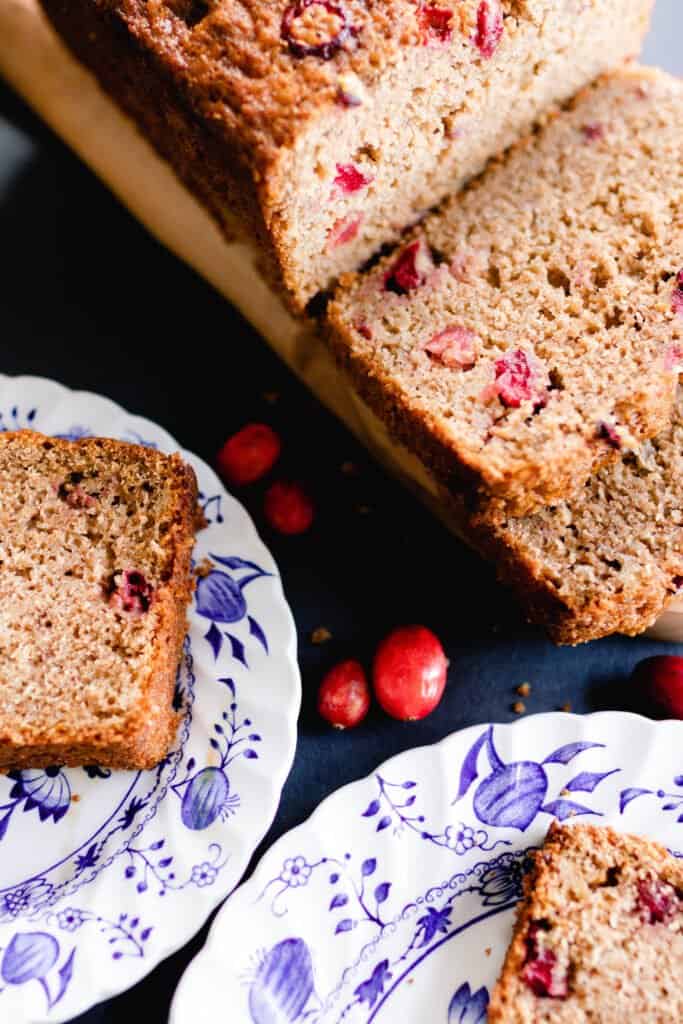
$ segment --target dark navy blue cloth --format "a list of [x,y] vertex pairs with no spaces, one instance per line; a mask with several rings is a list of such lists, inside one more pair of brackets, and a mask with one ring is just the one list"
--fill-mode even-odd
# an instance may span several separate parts
[[[194,274],[153,241],[104,188],[8,91],[0,89],[0,372],[46,375],[73,387],[96,391],[163,425],[186,447],[210,462],[226,437],[247,421],[268,421],[283,435],[285,448],[281,471],[308,484],[319,509],[314,527],[304,538],[281,538],[268,531],[261,516],[262,486],[240,495],[277,560],[298,630],[304,693],[297,754],[277,817],[259,852],[304,818],[333,790],[370,772],[383,760],[408,748],[437,741],[453,731],[475,723],[512,720],[516,685],[528,681],[533,689],[526,702],[529,713],[557,709],[569,701],[576,712],[634,707],[627,679],[636,661],[669,648],[642,640],[612,638],[574,650],[553,648],[540,631],[525,624],[513,600],[495,582],[493,571],[447,533],[414,498],[391,479],[291,375],[243,319]],[[340,735],[323,726],[315,712],[316,689],[324,670],[336,660],[353,656],[369,661],[376,643],[390,627],[408,622],[424,622],[441,637],[450,659],[449,683],[441,707],[423,723],[399,724],[374,711],[359,730]],[[80,1017],[79,1024],[126,1024],[144,1009],[147,1024],[166,1022],[171,997],[183,969],[202,944],[205,930],[134,989]],[[322,625],[333,634],[328,644],[314,647],[309,634]],[[346,460],[358,466],[355,476],[340,472]],[[263,394],[277,392],[274,405]]]

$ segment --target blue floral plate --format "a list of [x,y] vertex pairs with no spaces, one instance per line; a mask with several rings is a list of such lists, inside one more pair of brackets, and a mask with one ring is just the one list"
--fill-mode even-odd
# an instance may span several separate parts
[[[0,1019],[17,1024],[67,1021],[98,1001],[129,988],[198,930],[215,906],[235,886],[274,816],[294,754],[301,688],[296,659],[296,633],[275,566],[242,506],[225,492],[215,474],[192,453],[182,453],[196,471],[208,526],[198,534],[194,560],[211,559],[212,570],[198,581],[174,701],[185,713],[172,753],[154,771],[131,773],[96,768],[24,770],[0,778]],[[0,376],[0,430],[28,427],[62,437],[111,436],[175,452],[179,446],[164,430],[96,395],[72,391],[45,379]]]
[[215,1024],[227,1006],[231,1024],[358,1024],[428,1021],[432,1024],[481,1024],[508,943],[528,851],[540,844],[551,820],[603,823],[656,837],[674,851],[683,849],[683,722],[656,723],[625,713],[606,713],[583,717],[554,713],[530,717],[510,725],[481,725],[456,733],[438,745],[409,751],[385,763],[375,774],[328,797],[306,823],[286,835],[266,854],[253,877],[234,894],[217,917],[206,945],[182,978],[171,1012],[171,1024]]

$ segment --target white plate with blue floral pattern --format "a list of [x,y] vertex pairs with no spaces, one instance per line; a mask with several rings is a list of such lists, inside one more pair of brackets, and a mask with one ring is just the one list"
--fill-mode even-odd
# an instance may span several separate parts
[[[198,581],[175,696],[175,706],[186,711],[172,753],[152,772],[114,772],[97,768],[26,770],[0,777],[0,1019],[15,1024],[66,1021],[99,1001],[129,988],[197,931],[221,899],[234,888],[274,816],[294,755],[301,688],[296,659],[296,633],[275,566],[242,506],[227,494],[211,469],[191,453],[182,452],[197,474],[207,527],[198,534],[194,559],[210,558],[213,570]],[[94,394],[72,391],[42,378],[0,376],[0,431],[27,427],[61,437],[110,436],[175,452],[179,446],[163,429]]]
[[309,820],[272,846],[253,876],[228,901],[214,922],[207,943],[182,978],[172,1009],[171,1024],[215,1024],[227,1006],[231,1024],[359,1024],[428,1021],[432,1024],[484,1024],[488,1000],[508,944],[527,852],[541,843],[551,819],[594,822],[656,837],[674,851],[683,849],[683,722],[655,723],[634,715],[612,712],[582,717],[556,713],[533,716],[510,725],[481,725],[459,732],[435,746],[416,749],[393,758],[366,779],[346,787],[324,801]]

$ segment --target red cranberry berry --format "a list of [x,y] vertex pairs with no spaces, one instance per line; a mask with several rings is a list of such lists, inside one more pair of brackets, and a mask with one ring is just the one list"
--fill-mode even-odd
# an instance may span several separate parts
[[568,980],[566,974],[558,969],[556,955],[551,949],[541,948],[538,939],[539,932],[546,931],[539,923],[533,922],[530,927],[525,941],[527,953],[522,972],[522,978],[536,996],[560,999],[566,998],[568,994]]
[[375,655],[373,666],[373,683],[375,694],[382,708],[392,717],[406,721],[420,720],[432,712],[440,702],[446,685],[448,662],[440,642],[433,632],[423,626],[413,625],[395,629],[382,641]]
[[276,531],[285,535],[296,535],[306,532],[312,524],[314,517],[314,506],[309,496],[299,484],[295,482],[278,481],[273,484],[266,493],[264,505],[264,514],[270,526]]
[[548,399],[548,389],[550,382],[541,362],[533,355],[519,349],[506,353],[494,363],[495,381],[485,391],[483,397],[486,399],[497,396],[505,407],[518,408],[525,402],[532,401],[535,412],[546,406]]
[[419,239],[412,242],[402,250],[393,264],[384,275],[383,284],[384,290],[403,296],[423,285],[426,281],[427,273],[432,269],[433,264],[425,242]]
[[242,486],[254,483],[270,471],[281,454],[281,441],[277,434],[266,424],[254,423],[246,426],[229,438],[217,456],[217,467],[220,474],[232,486]]
[[76,509],[86,509],[96,507],[97,501],[95,497],[89,494],[77,483],[66,482],[60,485],[58,492],[59,497],[70,507]]
[[148,611],[153,597],[153,589],[141,572],[133,570],[127,570],[120,573],[120,582],[114,586],[110,594],[109,601],[110,606],[118,611],[139,615]]
[[638,894],[637,899],[638,910],[646,923],[653,924],[666,924],[673,920],[682,908],[676,889],[670,884],[653,877],[639,880],[637,887]]
[[333,667],[324,677],[318,695],[318,712],[327,721],[336,728],[342,729],[355,727],[365,718],[369,710],[371,700],[370,691],[364,669],[358,661],[346,660]]
[[477,13],[477,22],[474,43],[484,58],[491,58],[497,50],[504,31],[504,19],[499,0],[481,0]]
[[312,56],[325,60],[331,59],[334,55],[354,33],[354,29],[350,22],[344,3],[331,0],[298,0],[286,7],[281,24],[281,36],[286,41],[293,56],[300,58]]
[[645,659],[637,664],[632,675],[632,682],[652,706],[654,711],[667,717],[683,720],[683,656],[660,655]]
[[680,270],[676,276],[676,284],[672,298],[672,311],[678,315],[683,316],[683,270]]
[[605,137],[605,128],[603,124],[598,122],[583,124],[582,131],[586,142],[595,142],[603,140]]
[[423,349],[447,367],[466,369],[473,367],[477,358],[477,335],[470,329],[460,325],[452,325],[434,336],[423,345]]
[[372,340],[373,336],[373,330],[367,323],[363,321],[355,325],[356,329],[361,336],[367,340]]
[[616,450],[621,449],[622,443],[620,435],[616,426],[605,421],[601,421],[598,426],[598,437],[606,442],[608,446]]
[[372,176],[365,176],[353,163],[347,164],[336,164],[336,175],[333,182],[333,195],[351,195],[365,188],[374,180]]
[[349,243],[357,238],[363,219],[363,213],[359,214],[351,214],[336,221],[330,229],[327,239],[326,249],[329,252],[341,246]]
[[418,18],[424,45],[433,42],[443,44],[448,43],[452,37],[452,29],[453,11],[449,8],[444,7],[431,3],[420,3],[418,10]]

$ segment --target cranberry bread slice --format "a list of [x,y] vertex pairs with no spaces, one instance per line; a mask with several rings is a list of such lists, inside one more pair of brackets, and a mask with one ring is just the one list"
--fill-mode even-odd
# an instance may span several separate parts
[[653,0],[412,0],[42,0],[43,6],[65,39],[228,230],[234,231],[234,212],[260,238],[274,276],[283,281],[297,310],[342,272],[352,270],[450,191],[483,167],[487,159],[516,140],[550,104],[567,98],[601,72],[639,51]]
[[395,433],[449,488],[476,488],[482,507],[519,516],[576,492],[598,465],[663,430],[670,419],[683,341],[683,248],[683,131],[679,120],[683,83],[662,73],[637,68],[615,72],[584,90],[570,105],[487,170],[483,176],[424,222],[409,242],[364,274],[350,277],[328,309],[331,344],[362,395]]
[[533,516],[491,522],[480,516],[470,520],[467,532],[475,545],[496,564],[501,579],[513,587],[532,621],[543,624],[557,643],[575,644],[617,632],[635,635],[651,626],[683,584],[683,395],[680,391],[671,426],[654,440],[645,443],[638,454],[629,454],[592,476],[577,497],[543,509]]
[[177,455],[167,456],[149,448],[105,439],[59,440],[28,431],[0,433],[0,769],[97,763],[116,768],[149,768],[166,756],[178,722],[171,702],[186,624],[186,610],[192,591],[191,554],[197,517],[197,489],[193,471]]
[[488,1010],[488,1024],[623,1024],[625,1020],[646,1024],[672,1024],[683,1020],[683,864],[654,842],[616,832],[606,827],[582,826],[562,827],[554,824],[542,849],[532,856],[532,868],[525,880],[525,896],[519,908],[514,936]]

